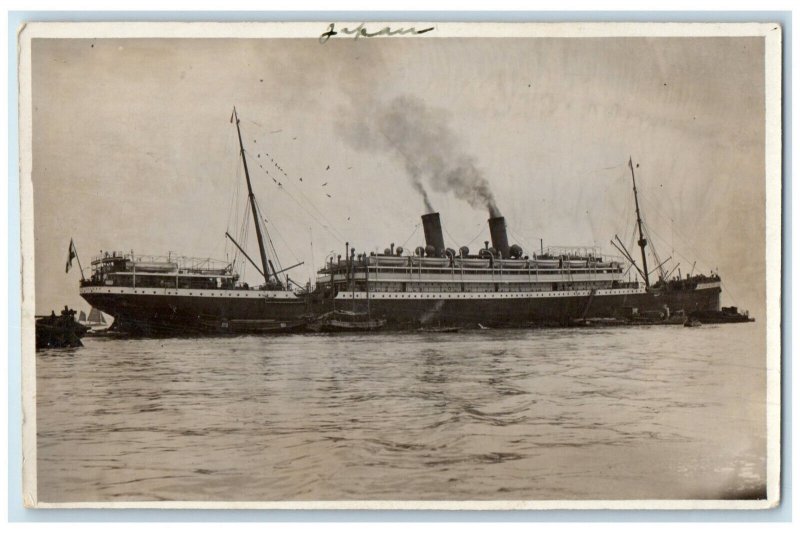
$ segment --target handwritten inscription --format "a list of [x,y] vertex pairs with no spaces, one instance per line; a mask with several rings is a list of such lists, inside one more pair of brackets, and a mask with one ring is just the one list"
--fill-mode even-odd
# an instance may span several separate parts
[[332,37],[340,34],[342,35],[351,36],[355,39],[362,37],[391,36],[400,35],[417,35],[426,33],[434,30],[434,26],[418,30],[414,27],[408,28],[401,28],[393,29],[387,26],[377,31],[373,32],[368,31],[363,22],[355,28],[341,27],[338,31],[334,23],[330,23],[326,31],[321,34],[319,38],[320,44],[324,44]]

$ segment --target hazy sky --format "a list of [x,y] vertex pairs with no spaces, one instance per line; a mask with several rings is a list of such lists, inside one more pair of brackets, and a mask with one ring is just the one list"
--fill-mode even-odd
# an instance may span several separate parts
[[[69,239],[74,238],[84,269],[101,249],[160,255],[168,253],[224,259],[234,253],[223,233],[238,234],[246,198],[231,109],[238,106],[254,187],[283,266],[306,261],[289,275],[305,282],[331,249],[344,254],[344,239],[361,251],[383,250],[390,242],[412,248],[424,241],[418,218],[426,211],[414,180],[424,187],[434,208],[441,212],[447,246],[477,248],[488,236],[484,196],[473,196],[452,176],[465,176],[488,191],[508,221],[511,242],[519,242],[527,253],[540,245],[585,245],[616,253],[608,243],[616,232],[631,245],[634,216],[628,156],[635,161],[643,215],[662,259],[672,255],[685,275],[696,260],[698,272],[718,268],[724,282],[723,305],[738,304],[764,318],[764,51],[763,38],[694,38],[502,39],[414,39],[334,40],[322,45],[315,39],[133,40],[32,40],[33,158],[37,314],[65,305],[88,309],[78,295],[78,272],[63,273]],[[253,228],[245,247],[258,257]],[[257,282],[257,273],[248,267],[244,279]]]

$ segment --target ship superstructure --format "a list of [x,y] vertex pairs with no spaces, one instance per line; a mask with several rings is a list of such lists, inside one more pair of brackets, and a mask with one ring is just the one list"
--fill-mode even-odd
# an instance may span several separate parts
[[661,282],[650,287],[637,281],[625,281],[626,266],[619,260],[607,258],[587,250],[563,248],[525,255],[519,245],[509,245],[504,217],[494,217],[488,220],[492,241],[473,254],[466,246],[459,249],[445,248],[439,213],[429,213],[422,217],[426,243],[409,254],[402,248],[389,247],[381,254],[358,253],[348,246],[345,257],[332,258],[318,273],[316,296],[330,308],[348,309],[382,319],[397,327],[413,327],[431,324],[467,326],[483,325],[493,327],[535,325],[567,325],[571,320],[651,311],[668,312],[719,309],[720,281],[718,277],[698,276],[679,281]]

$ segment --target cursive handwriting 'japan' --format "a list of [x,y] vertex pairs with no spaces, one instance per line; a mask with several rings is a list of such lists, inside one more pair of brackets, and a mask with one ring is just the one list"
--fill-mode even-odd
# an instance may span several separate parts
[[435,30],[432,26],[418,30],[414,27],[408,28],[400,28],[394,29],[388,26],[373,32],[368,31],[364,22],[355,28],[341,27],[338,31],[334,23],[329,23],[327,30],[320,35],[319,40],[320,44],[324,44],[332,37],[338,35],[351,36],[355,39],[362,37],[392,36],[399,35],[419,35]]

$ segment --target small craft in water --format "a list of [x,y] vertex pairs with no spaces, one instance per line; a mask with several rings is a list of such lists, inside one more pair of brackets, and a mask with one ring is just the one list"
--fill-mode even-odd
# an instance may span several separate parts
[[81,338],[85,335],[89,328],[75,320],[75,312],[66,306],[58,317],[53,310],[49,316],[37,316],[35,325],[36,335],[36,349],[74,347],[78,347],[82,346]]
[[739,312],[738,308],[734,306],[722,307],[720,311],[710,310],[698,310],[691,313],[691,317],[706,324],[754,322],[756,320],[750,317],[748,311]]
[[351,311],[335,310],[324,314],[318,317],[316,321],[309,325],[309,330],[321,332],[359,332],[379,330],[386,324],[386,319],[371,318],[369,314]]
[[430,333],[454,333],[459,332],[461,328],[453,326],[454,327],[442,326],[437,327],[422,327],[418,329],[419,332]]
[[295,333],[305,331],[308,321],[304,319],[292,320],[254,319],[222,319],[220,320],[200,320],[208,333],[245,334],[264,334]]

